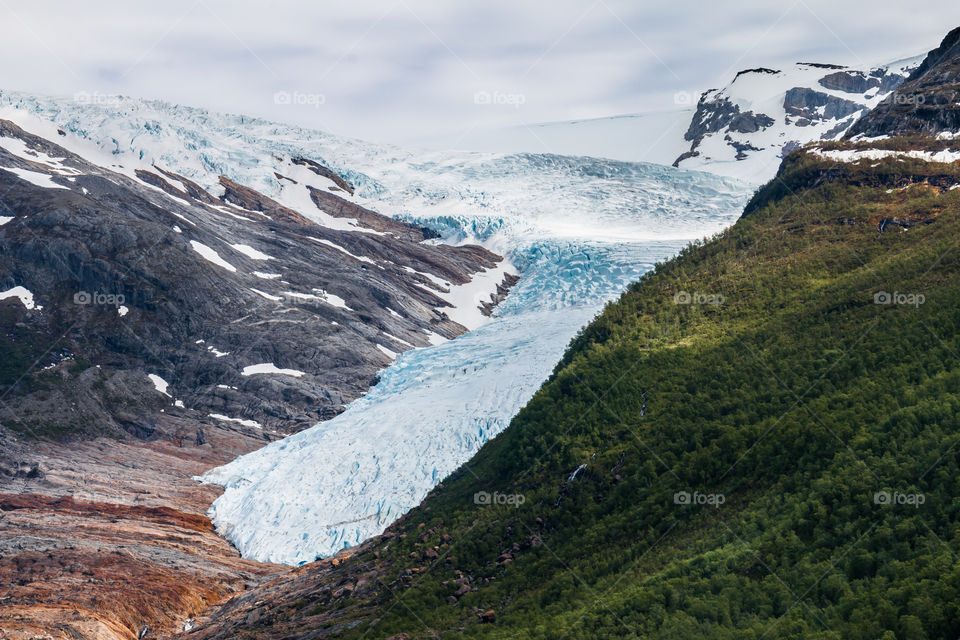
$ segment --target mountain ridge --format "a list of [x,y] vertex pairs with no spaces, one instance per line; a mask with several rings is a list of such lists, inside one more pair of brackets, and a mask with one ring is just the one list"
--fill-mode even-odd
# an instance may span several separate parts
[[[674,95],[674,108],[606,117],[541,123],[450,135],[427,141],[427,147],[451,146],[484,151],[524,152],[542,151],[610,158],[625,161],[644,161],[706,171],[762,183],[771,177],[786,151],[812,141],[839,138],[853,123],[855,117],[876,105],[904,80],[908,71],[919,65],[924,56],[910,56],[875,65],[846,65],[800,62],[777,69],[762,67],[739,70],[725,87],[703,90],[698,97],[684,90]],[[755,85],[740,89],[753,76],[760,78]]]

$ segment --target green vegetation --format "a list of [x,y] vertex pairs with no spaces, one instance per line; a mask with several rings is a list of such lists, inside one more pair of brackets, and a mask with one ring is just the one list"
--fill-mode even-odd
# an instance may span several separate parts
[[[890,160],[846,166],[798,152],[785,164],[781,178],[758,192],[750,212],[728,231],[655,268],[578,336],[553,376],[507,430],[391,530],[398,536],[358,559],[388,566],[376,593],[346,605],[360,623],[331,629],[340,638],[383,638],[403,631],[412,637],[569,638],[771,638],[916,639],[957,637],[960,632],[960,445],[960,240],[960,192],[919,185],[890,191],[889,182],[914,164]],[[524,495],[522,506],[476,505],[473,495],[482,491]],[[675,503],[683,491],[697,497],[720,495],[721,505]],[[452,603],[459,570],[475,588]],[[922,172],[958,175],[953,165],[922,165]],[[909,231],[896,225],[877,232],[881,220],[908,221]],[[477,612],[495,610],[496,623],[482,623]],[[874,304],[881,291],[891,293],[892,304]],[[437,545],[438,560],[423,556]]]
[[0,327],[9,327],[7,335],[0,337],[0,392],[5,392],[11,386],[24,380],[28,371],[37,358],[43,354],[42,348],[37,343],[36,335],[25,326],[18,324],[21,311],[11,304],[0,306]]

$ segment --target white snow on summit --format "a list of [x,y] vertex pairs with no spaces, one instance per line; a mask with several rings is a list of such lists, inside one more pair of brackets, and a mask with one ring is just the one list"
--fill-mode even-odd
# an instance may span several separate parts
[[[695,140],[684,138],[690,128],[723,112],[728,103],[744,113],[762,114],[768,118],[757,128],[724,122],[720,127],[706,132],[693,148],[697,155],[680,160],[679,166],[760,183],[773,178],[785,151],[809,142],[840,137],[864,111],[877,105],[894,88],[893,75],[905,76],[923,60],[922,55],[876,65],[845,66],[799,63],[776,69],[755,69],[742,71],[724,88],[705,91],[699,101],[685,92],[678,93],[676,109],[572,121],[540,123],[489,130],[475,130],[432,138],[423,143],[430,148],[451,148],[490,152],[549,153],[671,165],[689,151]],[[818,104],[824,99],[809,95],[813,92],[834,99],[834,105]],[[682,105],[691,100],[692,106]]]
[[880,103],[894,89],[893,78],[904,77],[924,59],[922,55],[878,66],[838,67],[798,63],[782,69],[758,69],[742,71],[725,89],[707,91],[701,99],[695,118],[710,119],[719,110],[733,106],[742,114],[750,113],[769,118],[769,123],[760,122],[756,131],[750,123],[728,124],[719,130],[706,133],[693,147],[694,156],[681,160],[679,167],[697,169],[756,182],[764,182],[774,176],[784,154],[794,147],[813,141],[839,139],[860,116]]

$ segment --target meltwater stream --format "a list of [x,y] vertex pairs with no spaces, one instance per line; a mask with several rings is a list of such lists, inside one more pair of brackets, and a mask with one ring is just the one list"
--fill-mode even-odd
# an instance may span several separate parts
[[[403,216],[439,230],[449,241],[477,241],[508,257],[522,277],[488,324],[447,343],[404,353],[381,376],[381,382],[338,417],[242,457],[205,475],[204,480],[226,487],[210,511],[217,528],[250,559],[294,564],[309,562],[376,535],[424,498],[440,481],[468,460],[485,442],[502,431],[549,374],[572,338],[601,308],[657,262],[671,256],[691,240],[720,230],[733,221],[743,206],[748,187],[728,180],[652,165],[609,163],[589,159],[523,155],[490,157],[459,164],[406,166],[404,188],[390,202]],[[426,196],[427,189],[410,189],[411,172],[436,192],[455,195]]]

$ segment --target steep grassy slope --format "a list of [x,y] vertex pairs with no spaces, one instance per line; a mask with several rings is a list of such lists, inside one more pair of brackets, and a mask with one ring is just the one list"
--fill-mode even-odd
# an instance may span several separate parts
[[960,446],[960,246],[960,189],[960,166],[891,158],[843,164],[808,152],[794,152],[733,228],[654,269],[582,332],[550,379],[508,429],[381,538],[338,567],[304,571],[291,582],[253,593],[207,622],[203,637],[323,637],[580,638],[947,638],[960,634]]

